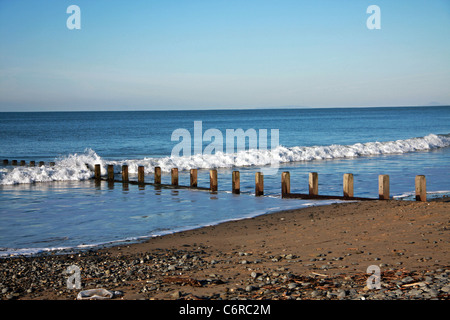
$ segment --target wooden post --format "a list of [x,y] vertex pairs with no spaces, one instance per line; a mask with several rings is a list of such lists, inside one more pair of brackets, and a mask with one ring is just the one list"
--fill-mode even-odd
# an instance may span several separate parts
[[155,167],[154,170],[154,183],[157,184],[161,184],[161,168],[159,167]]
[[45,165],[44,161],[40,161],[39,163],[39,167],[44,166],[45,166]]
[[55,162],[50,162],[50,166],[55,166]]
[[423,175],[417,175],[415,179],[415,187],[416,201],[420,201],[425,202],[427,201],[426,190],[426,177]]
[[21,160],[20,162],[20,166],[25,166],[26,164],[25,160]]
[[196,169],[191,169],[190,172],[190,186],[193,187],[197,187],[198,183],[197,178],[198,174],[198,170]]
[[144,166],[138,166],[138,183],[144,183],[145,175]]
[[318,173],[316,172],[312,172],[310,173],[309,174],[309,194],[312,195],[318,195]]
[[12,165],[15,166],[17,165],[17,160],[12,160]]
[[240,194],[240,175],[239,171],[233,171],[232,174],[232,193],[235,194]]
[[178,186],[179,182],[178,175],[178,168],[172,168],[171,171],[171,184],[174,186]]
[[282,172],[281,178],[281,182],[282,196],[290,194],[290,173],[288,172]]
[[108,175],[108,179],[109,181],[113,181],[114,179],[114,166],[112,165],[108,165],[107,169]]
[[29,167],[34,167],[35,165],[35,161],[30,161],[29,165],[31,166]]
[[218,190],[217,169],[211,169],[210,172],[210,191],[215,192]]
[[264,178],[262,173],[260,172],[256,172],[255,177],[255,196],[262,196],[264,193]]
[[95,164],[94,176],[96,180],[99,180],[101,177],[101,168],[100,164]]
[[354,187],[353,182],[353,174],[349,173],[345,173],[343,179],[343,189],[344,197],[346,198],[350,198],[354,196],[354,192],[353,191]]
[[129,181],[128,172],[128,165],[122,165],[122,180],[123,182],[127,182]]
[[9,163],[8,159],[4,159],[3,161],[3,165],[8,165]]
[[389,200],[390,196],[390,190],[389,179],[389,175],[379,175],[379,199],[382,200]]

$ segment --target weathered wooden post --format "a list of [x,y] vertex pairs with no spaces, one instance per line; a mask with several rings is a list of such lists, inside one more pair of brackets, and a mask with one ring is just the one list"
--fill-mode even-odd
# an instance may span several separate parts
[[382,200],[389,200],[390,196],[390,192],[389,175],[379,175],[379,199]]
[[50,162],[50,166],[55,166],[55,162]]
[[144,183],[145,175],[145,171],[144,166],[138,166],[138,183]]
[[281,185],[282,197],[290,194],[290,173],[288,172],[282,172],[281,179]]
[[100,164],[95,164],[94,175],[94,176],[96,180],[100,180],[101,176],[101,168]]
[[157,184],[161,184],[161,168],[159,167],[155,167],[154,170],[154,183]]
[[20,162],[20,166],[25,166],[26,164],[25,160],[21,160]]
[[232,174],[232,193],[235,194],[240,194],[240,175],[239,171],[233,171]]
[[218,190],[217,169],[211,169],[210,172],[210,191],[215,192]]
[[353,174],[349,173],[345,173],[343,177],[343,190],[344,198],[352,198],[354,195],[353,188],[354,190],[353,178]]
[[18,165],[17,164],[17,160],[12,160],[12,163],[10,163],[14,166]]
[[8,165],[9,164],[9,160],[8,159],[4,159],[3,161],[3,165]]
[[423,175],[417,175],[415,179],[415,187],[416,201],[420,201],[425,202],[427,201],[426,188],[426,177]]
[[35,167],[35,161],[30,161],[29,166],[31,167]]
[[45,166],[45,165],[44,161],[40,161],[39,163],[39,167],[44,166]]
[[262,196],[264,193],[264,177],[262,173],[260,172],[256,172],[255,175],[255,196]]
[[316,172],[313,172],[309,173],[309,195],[318,195],[318,173]]
[[122,165],[122,180],[123,182],[127,182],[129,181],[128,170],[128,165]]
[[178,186],[179,182],[178,175],[178,168],[172,168],[171,171],[171,184],[174,186]]
[[197,178],[198,174],[198,170],[196,169],[190,169],[190,186],[193,187],[197,187],[198,183]]
[[107,178],[108,176],[108,181],[113,181],[114,179],[114,166],[112,165],[108,165],[107,170],[108,175]]

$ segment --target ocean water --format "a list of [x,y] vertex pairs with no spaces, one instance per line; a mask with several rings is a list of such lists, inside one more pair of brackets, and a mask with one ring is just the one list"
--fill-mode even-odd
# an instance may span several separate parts
[[[192,111],[76,112],[0,113],[0,160],[9,159],[9,165],[0,165],[0,257],[45,251],[78,249],[145,239],[153,236],[281,210],[313,205],[324,205],[334,201],[316,201],[280,198],[281,172],[289,171],[291,175],[291,192],[307,193],[309,172],[319,172],[319,194],[342,195],[342,174],[354,173],[355,196],[378,197],[378,174],[389,174],[391,195],[400,199],[412,199],[415,175],[426,175],[429,197],[450,193],[450,107],[403,107],[397,108],[283,109]],[[181,185],[189,185],[189,169],[198,168],[199,186],[209,187],[209,169],[217,167],[219,191],[215,193],[182,189],[163,189],[149,186],[96,183],[92,180],[94,164],[101,164],[104,175],[108,164],[113,164],[118,178],[122,164],[129,165],[130,180],[136,179],[138,166],[145,166],[146,181],[152,182],[154,166],[161,166],[163,173],[162,182],[170,184],[170,168],[179,167]],[[227,139],[227,130],[241,129],[252,136],[241,149],[227,150],[226,145],[232,142],[237,146],[237,140]],[[264,197],[254,197],[255,172],[264,170]],[[238,169],[241,174],[241,195],[231,194],[231,172]],[[12,159],[47,163],[43,167],[14,166],[10,164]],[[181,144],[190,146],[190,153],[172,155],[172,150]],[[173,136],[174,132],[184,132],[183,139]],[[47,165],[54,160],[55,166]]]

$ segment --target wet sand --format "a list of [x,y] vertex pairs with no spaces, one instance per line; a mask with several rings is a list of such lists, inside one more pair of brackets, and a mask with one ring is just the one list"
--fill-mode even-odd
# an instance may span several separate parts
[[[101,288],[118,291],[123,294],[116,299],[155,299],[159,300],[182,299],[320,299],[337,298],[339,285],[336,281],[347,282],[354,291],[340,296],[355,299],[368,292],[366,284],[368,266],[377,265],[380,269],[385,292],[379,298],[384,299],[390,291],[401,288],[398,281],[410,276],[410,283],[421,281],[426,274],[444,272],[450,269],[449,247],[450,213],[450,203],[445,198],[440,201],[421,202],[409,201],[378,201],[352,202],[290,210],[153,238],[145,242],[102,249],[75,254],[5,259],[0,260],[0,283],[8,290],[2,293],[1,299],[75,299],[79,290],[66,288],[65,268],[74,264],[80,266],[82,289]],[[448,294],[438,290],[437,299],[448,299]],[[312,291],[329,289],[317,295]],[[424,292],[423,299],[431,297]],[[406,281],[406,288],[413,288]],[[403,297],[399,291],[397,297]]]

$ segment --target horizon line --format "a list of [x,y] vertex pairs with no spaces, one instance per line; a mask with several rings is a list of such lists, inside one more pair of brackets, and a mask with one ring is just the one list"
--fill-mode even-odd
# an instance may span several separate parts
[[274,110],[317,109],[341,109],[384,108],[417,108],[424,107],[422,108],[437,107],[450,107],[450,104],[442,104],[437,105],[412,105],[390,106],[349,106],[345,107],[341,106],[333,107],[318,107],[296,106],[260,107],[241,107],[219,108],[204,108],[182,109],[135,109],[125,110],[127,109],[105,110],[33,110],[11,111],[0,111],[0,113],[30,113],[34,112],[38,113],[51,112],[148,112],[157,111],[155,112],[170,111],[174,112],[181,111],[222,111],[245,110]]

